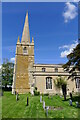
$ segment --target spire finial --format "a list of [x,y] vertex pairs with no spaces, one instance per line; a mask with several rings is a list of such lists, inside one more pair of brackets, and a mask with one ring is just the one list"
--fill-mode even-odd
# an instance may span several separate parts
[[20,43],[19,36],[18,37],[17,44],[19,44]]
[[34,45],[34,38],[32,36],[32,42]]
[[28,11],[27,9],[26,16],[28,19]]

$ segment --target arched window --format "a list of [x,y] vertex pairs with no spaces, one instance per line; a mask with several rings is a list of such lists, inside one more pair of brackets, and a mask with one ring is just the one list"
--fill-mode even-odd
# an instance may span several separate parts
[[23,54],[27,54],[27,48],[25,46],[23,49]]
[[42,72],[45,72],[45,68],[42,68]]
[[46,89],[52,89],[52,77],[47,77],[46,80]]
[[58,68],[56,66],[55,71],[56,72],[58,72]]

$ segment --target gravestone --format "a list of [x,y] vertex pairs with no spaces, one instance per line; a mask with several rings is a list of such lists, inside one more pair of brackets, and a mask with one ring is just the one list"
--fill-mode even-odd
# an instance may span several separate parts
[[19,99],[18,96],[18,92],[16,95],[16,101],[20,100]]
[[27,105],[26,106],[30,105],[29,104],[29,98],[27,96]]
[[43,108],[45,111],[45,101],[43,101]]
[[50,108],[46,107],[46,115],[48,118],[48,109]]
[[76,102],[76,107],[80,107],[79,102]]
[[69,101],[70,106],[72,106],[72,100]]
[[40,103],[42,103],[42,96],[40,96]]

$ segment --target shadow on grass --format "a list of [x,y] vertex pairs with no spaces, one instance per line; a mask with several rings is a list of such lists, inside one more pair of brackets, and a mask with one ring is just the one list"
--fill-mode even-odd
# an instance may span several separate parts
[[69,101],[71,99],[69,98],[65,99],[67,100],[61,100],[64,101]]
[[[79,102],[80,104],[80,96],[73,96],[72,99],[73,102]],[[63,99],[62,101],[68,101],[72,98],[66,98],[66,100]]]
[[72,105],[71,107],[73,107],[77,109],[80,109],[80,107],[76,107],[76,105]]
[[[73,107],[79,110],[80,108],[80,96],[73,96],[72,99],[72,106],[69,107]],[[72,98],[68,98],[65,100],[61,100],[65,102],[70,100]],[[76,106],[76,102],[79,102],[79,107]],[[73,104],[74,101],[75,104]]]
[[73,96],[72,100],[73,102],[77,102],[77,100],[80,104],[80,96]]

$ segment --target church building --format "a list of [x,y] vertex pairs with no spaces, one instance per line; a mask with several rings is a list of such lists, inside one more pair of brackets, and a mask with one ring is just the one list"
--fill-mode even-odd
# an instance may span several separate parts
[[[68,78],[69,74],[68,71],[64,71],[64,68],[63,70],[62,64],[35,64],[34,61],[34,39],[32,36],[32,41],[30,42],[29,26],[28,19],[28,12],[27,12],[24,25],[22,36],[21,43],[19,37],[18,38],[16,46],[15,61],[14,67],[13,82],[12,89],[12,93],[13,95],[16,90],[19,93],[24,93],[31,92],[33,94],[34,87],[37,87],[37,91],[41,92],[39,93],[44,93],[44,94],[48,93],[52,94],[61,93],[61,91],[56,88],[54,84],[54,81],[56,77],[60,76]],[[71,79],[70,79],[68,80],[67,81],[67,89],[68,93],[73,91],[76,92],[78,91],[78,85],[76,81],[71,81]]]

